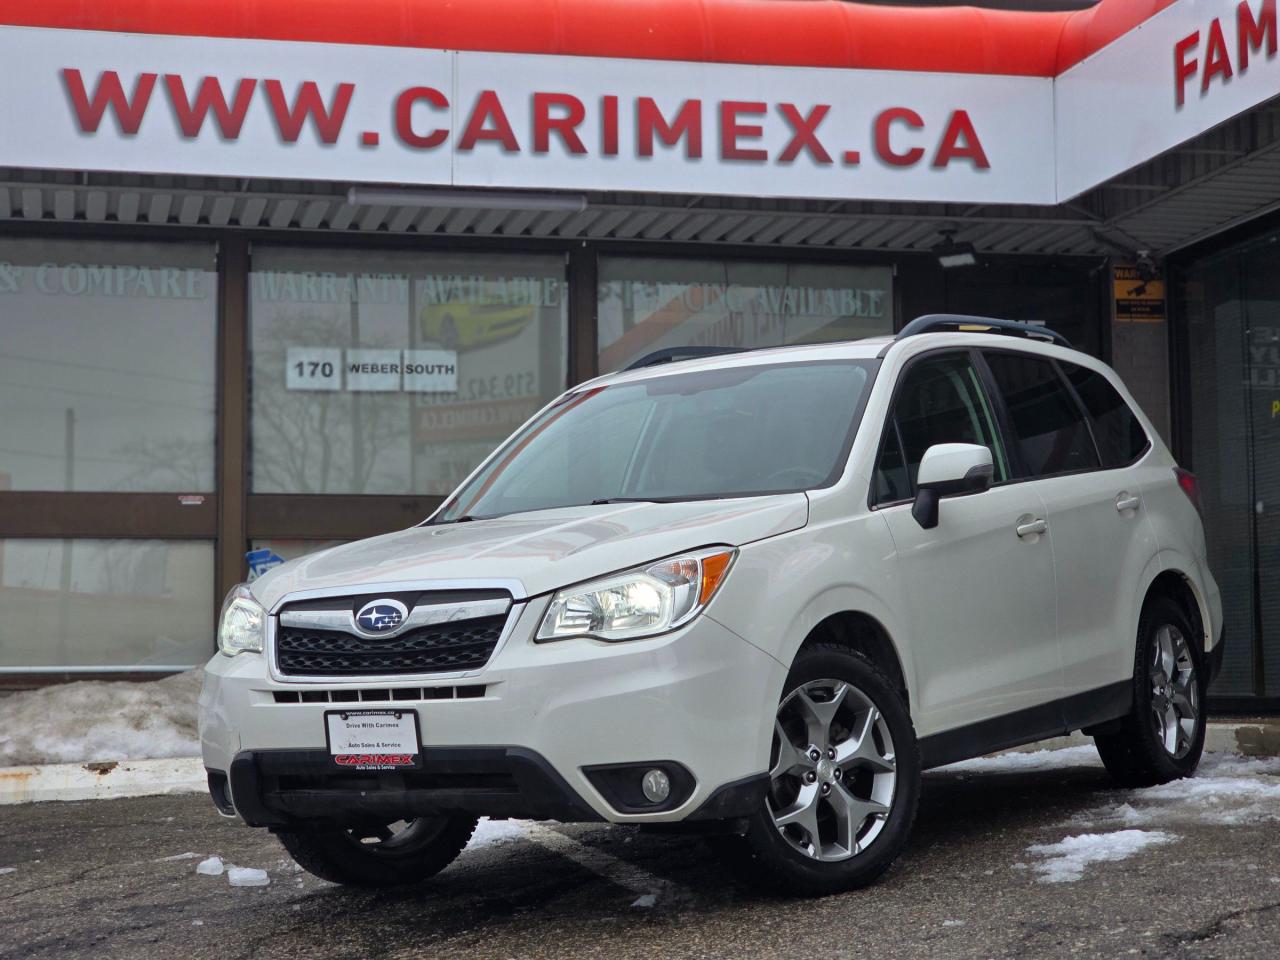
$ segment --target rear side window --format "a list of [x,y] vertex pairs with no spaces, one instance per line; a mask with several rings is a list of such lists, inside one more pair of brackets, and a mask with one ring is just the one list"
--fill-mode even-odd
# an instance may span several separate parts
[[1099,468],[1098,458],[1085,416],[1051,362],[1027,355],[1004,353],[985,353],[985,357],[1004,398],[1024,464],[1031,476],[1037,477]]
[[1138,418],[1119,393],[1102,374],[1081,366],[1062,364],[1062,368],[1091,416],[1094,437],[1104,468],[1122,467],[1133,462],[1148,448],[1149,440]]

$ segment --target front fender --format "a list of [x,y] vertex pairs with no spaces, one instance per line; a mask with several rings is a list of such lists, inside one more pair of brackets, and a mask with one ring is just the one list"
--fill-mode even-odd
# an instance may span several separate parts
[[706,613],[789,668],[802,645],[817,625],[832,615],[853,612],[870,617],[881,626],[896,651],[908,692],[914,703],[917,670],[906,639],[906,626],[892,611],[904,609],[897,578],[895,548],[881,516],[873,514],[803,529],[743,546],[727,580]]

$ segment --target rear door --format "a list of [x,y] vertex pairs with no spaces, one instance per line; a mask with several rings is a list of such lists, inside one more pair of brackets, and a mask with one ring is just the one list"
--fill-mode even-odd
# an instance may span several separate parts
[[[1010,483],[1011,471],[990,402],[970,350],[928,353],[913,360],[899,378],[873,482],[873,505],[887,522],[895,543],[911,637],[910,647],[917,678],[915,713],[919,735],[926,738],[1043,705],[1061,696],[1061,667],[1056,641],[1053,557],[1045,534],[1034,531],[1046,513],[1033,484]],[[992,448],[996,482],[987,492],[942,500],[938,527],[923,530],[910,513],[918,466],[929,445],[955,442],[976,443]],[[986,749],[1020,740],[1023,726],[995,724],[923,742],[927,762],[940,762]]]
[[1019,470],[1039,493],[1046,506],[1057,581],[1057,621],[1062,654],[1064,695],[1081,695],[1065,704],[1068,726],[1123,707],[1133,669],[1134,641],[1131,613],[1140,576],[1156,550],[1152,528],[1145,518],[1142,490],[1132,467],[1150,447],[1142,427],[1107,378],[1097,371],[1043,357],[1007,351],[987,351],[983,354],[1003,399],[1018,447]]

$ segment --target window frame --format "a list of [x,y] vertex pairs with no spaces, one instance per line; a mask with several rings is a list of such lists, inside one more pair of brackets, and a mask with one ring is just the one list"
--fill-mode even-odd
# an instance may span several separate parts
[[1107,467],[1103,462],[1101,446],[1097,443],[1097,437],[1093,422],[1094,418],[1074,385],[1059,361],[1053,360],[1060,376],[1066,384],[1077,405],[1085,413],[1099,458],[1100,465],[1098,472],[1131,468],[1147,456],[1154,446],[1150,433],[1130,403],[1105,372],[1078,363],[1072,365],[1101,377],[1121,401],[1143,434],[1145,443],[1136,455],[1123,463]]
[[[1082,474],[1096,474],[1106,468],[1102,466],[1102,452],[1098,447],[1097,437],[1093,435],[1093,418],[1075,390],[1056,358],[1040,353],[1002,347],[977,347],[979,353],[1005,353],[1017,357],[1026,357],[1045,362],[1050,366],[1062,387],[1066,387],[1066,394],[1084,422],[1084,427],[1098,465],[1093,467],[1083,467],[1078,470],[1061,470],[1048,474],[1032,474],[1023,456],[1023,450],[1004,394],[996,380],[996,376],[983,357],[983,368],[991,378],[991,385],[996,391],[996,401],[1000,407],[1002,420],[1007,427],[1006,446],[1010,439],[1016,444],[1016,453],[1022,476],[1010,477],[1010,483],[1027,483],[1038,480],[1050,480],[1058,476],[1078,476]],[[1147,442],[1152,442],[1148,435]]]
[[910,497],[881,503],[875,500],[875,473],[884,449],[888,429],[893,428],[905,465],[906,453],[895,411],[906,377],[919,362],[947,354],[962,354],[967,356],[978,377],[979,386],[984,392],[990,408],[994,433],[1003,447],[1011,475],[1005,480],[991,483],[991,487],[1002,486],[1018,481],[1013,475],[1014,455],[1021,468],[1020,452],[1011,453],[1005,419],[1007,415],[1002,398],[998,398],[991,391],[990,373],[980,355],[978,348],[967,346],[945,346],[931,349],[913,356],[903,365],[896,378],[886,414],[876,441],[867,494],[867,506],[871,512],[913,503],[915,499],[914,490]]
[[[1150,454],[1154,446],[1150,433],[1127,399],[1106,374],[1082,364],[1074,364],[1101,375],[1118,395],[1142,430],[1147,443],[1134,458],[1122,465],[1104,466],[1101,450],[1097,442],[1092,416],[1056,357],[1020,349],[1003,347],[966,347],[940,347],[923,352],[909,359],[898,374],[885,418],[877,438],[867,494],[868,509],[872,511],[912,503],[915,497],[879,503],[875,500],[875,472],[884,448],[888,429],[892,428],[898,435],[898,443],[905,460],[905,450],[894,413],[904,379],[917,362],[944,353],[968,353],[990,404],[995,426],[1009,464],[1010,476],[1005,480],[991,483],[992,488],[1056,478],[1131,468]],[[1049,364],[1084,422],[1098,465],[1094,467],[1036,475],[1031,472],[1025,460],[1005,397],[986,358],[987,354],[1005,354],[1039,360]]]
[[[749,365],[762,368],[779,369],[821,365],[844,365],[862,367],[867,370],[867,380],[856,405],[850,413],[850,425],[845,432],[829,473],[822,482],[797,489],[779,489],[739,492],[721,492],[680,497],[672,502],[690,502],[801,494],[835,487],[849,471],[853,448],[864,423],[866,410],[883,368],[883,360],[879,357],[855,357],[822,358]],[[498,446],[459,487],[446,496],[432,514],[416,525],[427,526],[455,522],[439,516],[445,509],[454,505],[459,492],[481,475],[489,465],[520,445],[519,437],[527,422]],[[533,419],[539,420],[555,407],[576,397],[613,386],[623,386],[646,382],[637,380],[598,387],[578,386],[567,390],[541,410]],[[695,370],[668,374],[672,376],[691,375]],[[483,519],[494,519],[508,514],[496,514]],[[645,425],[647,434],[651,425]]]

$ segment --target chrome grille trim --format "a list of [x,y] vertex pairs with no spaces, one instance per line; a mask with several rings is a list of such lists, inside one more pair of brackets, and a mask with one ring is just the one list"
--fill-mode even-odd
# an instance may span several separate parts
[[[341,587],[297,591],[283,595],[272,604],[267,621],[264,655],[267,661],[268,674],[273,681],[287,685],[325,685],[331,687],[410,683],[418,677],[429,679],[433,685],[449,681],[469,679],[485,672],[501,654],[527,605],[525,588],[519,580],[450,580],[446,581],[398,581],[348,585]],[[276,634],[283,608],[292,603],[331,598],[336,600],[381,593],[432,592],[450,592],[459,590],[474,590],[507,591],[514,599],[497,601],[509,607],[502,632],[487,663],[481,668],[446,673],[342,676],[313,676],[281,674],[277,668]],[[471,601],[471,603],[485,603],[493,601]]]
[[284,611],[278,615],[279,625],[293,628],[347,631],[357,636],[390,639],[412,629],[452,622],[496,616],[508,613],[512,605],[510,599],[490,599],[447,604],[420,605],[411,609],[403,622],[394,630],[372,635],[360,629],[351,610],[322,610]]

